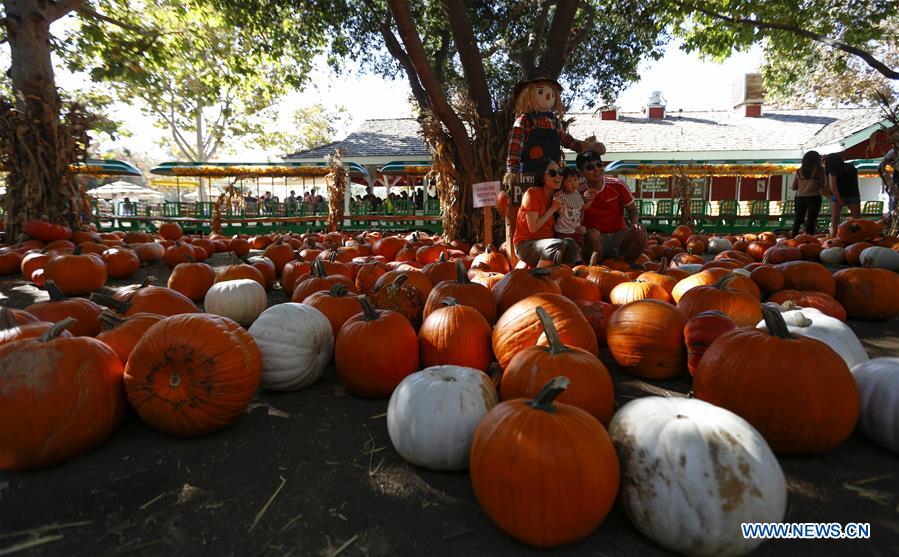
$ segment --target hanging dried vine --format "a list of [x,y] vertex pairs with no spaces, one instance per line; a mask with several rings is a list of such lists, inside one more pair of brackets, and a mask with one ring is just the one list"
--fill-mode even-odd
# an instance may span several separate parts
[[92,126],[95,117],[88,114],[81,105],[74,103],[65,108],[62,119],[56,116],[53,107],[36,97],[26,97],[18,103],[8,98],[0,99],[0,162],[7,169],[5,206],[7,215],[6,230],[10,241],[16,240],[25,221],[33,219],[45,219],[51,222],[66,224],[74,229],[81,226],[81,199],[78,185],[68,165],[86,160],[89,143],[88,131]]
[[245,207],[245,203],[243,194],[239,187],[235,186],[237,182],[243,180],[245,176],[239,176],[233,178],[226,188],[219,195],[212,208],[211,229],[212,233],[218,234],[220,233],[222,218],[222,208],[231,207],[236,198],[239,208]]
[[679,200],[679,224],[692,225],[692,218],[690,208],[693,191],[693,185],[690,179],[684,174],[680,172],[675,172],[673,176],[672,192],[674,197]]
[[328,232],[336,232],[342,224],[344,208],[344,203],[347,184],[347,173],[342,162],[342,153],[338,149],[334,155],[330,155],[327,160],[330,171],[326,176],[325,179],[327,185],[329,210],[328,217]]

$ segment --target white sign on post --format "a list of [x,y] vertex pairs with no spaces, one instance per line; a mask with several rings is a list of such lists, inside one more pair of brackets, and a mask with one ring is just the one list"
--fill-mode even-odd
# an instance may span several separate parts
[[500,181],[492,181],[488,182],[476,183],[472,185],[473,207],[478,208],[495,206],[497,203],[497,197],[500,190]]

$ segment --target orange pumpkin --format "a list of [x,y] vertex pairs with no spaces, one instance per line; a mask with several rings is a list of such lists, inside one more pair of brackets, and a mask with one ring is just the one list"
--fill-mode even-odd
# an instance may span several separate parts
[[575,300],[574,302],[579,308],[596,335],[599,347],[607,346],[607,325],[608,321],[611,316],[619,306],[609,303],[599,301],[587,300]]
[[145,286],[136,290],[128,296],[126,301],[118,300],[112,297],[94,293],[91,298],[121,314],[126,317],[139,313],[154,313],[166,316],[198,312],[197,306],[183,294],[169,288],[150,286]]
[[108,310],[101,314],[100,319],[106,329],[95,337],[114,350],[122,362],[123,366],[127,363],[128,359],[136,344],[151,326],[165,318],[161,315],[150,313],[137,313],[125,319]]
[[245,257],[248,255],[251,248],[250,242],[245,238],[239,238],[233,238],[229,241],[228,246],[228,251],[232,252],[238,257]]
[[447,297],[455,299],[459,304],[472,307],[481,313],[485,319],[491,326],[495,323],[497,315],[496,301],[492,292],[486,286],[470,281],[462,261],[456,261],[456,281],[443,281],[434,286],[427,298],[422,315],[425,320],[434,311],[442,306],[442,301]]
[[374,289],[371,296],[371,302],[375,308],[395,311],[407,318],[417,331],[421,325],[425,299],[416,287],[405,284],[409,276],[402,272],[390,283],[382,284]]
[[328,291],[318,291],[309,295],[302,303],[318,309],[330,322],[332,329],[332,333],[336,336],[343,324],[353,316],[360,312],[360,307],[357,294],[348,291],[345,284],[336,284]]
[[101,258],[106,266],[108,277],[115,279],[122,279],[132,277],[140,268],[140,259],[136,252],[127,248],[117,248],[113,247],[106,250],[102,253]]
[[247,259],[247,263],[259,270],[262,274],[265,281],[264,288],[267,290],[271,290],[275,283],[277,277],[274,263],[266,257],[262,256],[255,256]]
[[712,310],[718,310],[732,319],[740,327],[755,326],[761,319],[761,306],[758,298],[736,288],[731,285],[740,278],[732,274],[721,278],[715,285],[697,287],[685,293],[677,303],[678,309],[689,319],[702,312]]
[[29,338],[0,346],[0,394],[0,447],[0,469],[19,471],[51,466],[68,460],[102,443],[117,426],[124,412],[125,402],[122,390],[122,363],[110,348],[95,339],[84,337],[62,337],[61,332],[72,321],[63,320],[37,338]]
[[[620,470],[616,452],[606,431],[596,419],[582,409],[566,404],[554,404],[553,399],[563,392],[568,382],[564,377],[558,377],[545,386],[534,400],[518,399],[500,403],[485,415],[475,432],[471,449],[470,472],[475,495],[489,517],[504,532],[525,543],[539,547],[551,547],[574,542],[587,536],[606,516],[614,503],[620,480]],[[515,473],[510,473],[510,463],[515,463]],[[552,455],[569,455],[563,459]],[[549,512],[535,512],[537,508]]]
[[170,222],[166,222],[160,226],[158,230],[159,236],[166,240],[177,241],[183,236],[183,232],[180,226],[176,223]]
[[287,243],[285,243],[283,239],[279,239],[265,248],[263,252],[263,256],[271,260],[275,268],[275,272],[276,276],[280,276],[285,265],[294,259],[294,255],[292,247]]
[[64,295],[78,295],[85,294],[101,289],[106,282],[107,278],[107,269],[101,258],[94,254],[82,254],[80,246],[71,254],[57,254],[47,260],[44,267],[44,281],[52,280]]
[[559,397],[557,401],[578,407],[591,414],[605,426],[609,425],[614,409],[614,391],[611,378],[606,368],[597,356],[579,348],[565,346],[548,314],[538,305],[536,311],[549,346],[532,346],[520,352],[512,358],[502,376],[501,387],[501,399],[506,400],[518,398],[533,398],[538,394],[542,386],[555,376],[564,374],[572,383]]
[[[223,268],[219,268],[216,274],[215,283],[231,280],[247,279],[257,281],[263,288],[266,286],[266,280],[261,271],[254,266],[242,263],[237,263]],[[288,292],[293,290],[284,290]]]
[[833,275],[836,287],[835,298],[846,310],[849,317],[856,319],[876,320],[892,318],[899,315],[899,276],[896,272],[884,269],[860,267],[840,270]]
[[198,302],[204,300],[206,293],[216,281],[216,274],[213,268],[207,264],[202,262],[194,263],[179,263],[172,271],[168,280],[167,287],[181,293],[194,302]]
[[494,285],[493,293],[497,303],[497,315],[502,316],[509,308],[525,298],[540,293],[561,293],[560,287],[551,279],[549,271],[545,269],[513,269]]
[[813,290],[822,292],[831,296],[835,295],[836,289],[834,277],[827,268],[818,263],[807,261],[791,261],[774,266],[784,274],[785,288],[800,290]]
[[535,308],[540,305],[552,318],[563,342],[567,345],[582,348],[593,354],[598,354],[598,344],[596,336],[583,314],[576,304],[560,294],[550,293],[540,293],[528,297],[519,301],[501,315],[494,328],[492,341],[495,356],[501,368],[505,368],[516,353],[537,343],[546,344],[541,324],[535,313]]
[[82,298],[68,298],[59,290],[54,281],[48,280],[46,285],[50,300],[45,302],[40,302],[27,307],[25,311],[33,315],[40,320],[52,323],[57,323],[68,317],[75,319],[74,323],[68,325],[68,329],[74,336],[82,336],[93,337],[100,333],[101,327],[99,317],[102,312],[102,308],[92,301]]
[[334,286],[338,284],[344,285],[350,293],[356,291],[353,281],[345,275],[329,275],[325,268],[321,259],[317,259],[313,267],[313,273],[299,277],[292,293],[291,298],[292,302],[302,303],[310,295],[315,292],[324,291],[328,291]]
[[710,310],[701,312],[693,316],[687,323],[684,330],[684,339],[687,350],[687,365],[690,375],[694,375],[701,358],[712,342],[724,333],[737,327],[736,323],[728,316],[717,310]]
[[[23,339],[39,337],[54,327],[54,323],[40,321],[35,318],[24,323],[20,323],[15,313],[9,309],[4,307],[0,309],[0,345]],[[74,336],[65,329],[58,336]]]
[[388,271],[386,265],[382,262],[371,262],[363,265],[357,271],[354,282],[358,291],[364,294],[370,294],[374,288],[379,278]]
[[656,300],[642,300],[627,304],[616,310],[609,320],[607,327],[607,341],[610,352],[617,363],[630,373],[639,377],[652,380],[659,380],[673,378],[682,373],[686,366],[686,353],[683,341],[683,333],[687,319],[679,309],[667,303]]
[[419,345],[416,333],[407,319],[394,311],[374,309],[364,294],[358,298],[363,311],[350,318],[339,331],[335,343],[335,366],[341,381],[348,391],[359,396],[370,398],[382,398],[390,395],[402,379],[417,370],[419,365]]
[[492,328],[481,313],[474,308],[459,304],[454,298],[446,297],[441,302],[442,306],[431,312],[422,324],[419,333],[419,350],[422,368],[438,365],[452,365],[469,367],[487,372],[493,359],[491,341]]
[[781,290],[784,287],[785,281],[783,274],[778,270],[772,266],[763,264],[751,270],[750,276],[751,280],[755,282],[761,292],[768,294]]
[[837,229],[837,237],[848,245],[854,243],[878,237],[883,234],[883,225],[873,221],[862,219],[853,219],[851,218],[841,222]]
[[676,304],[684,294],[691,289],[700,286],[705,286],[715,284],[720,278],[730,273],[727,269],[719,268],[710,268],[689,276],[681,280],[677,283],[672,291],[671,296]]
[[741,416],[759,431],[775,452],[803,454],[823,452],[834,448],[851,434],[859,415],[859,397],[855,382],[843,358],[826,344],[814,338],[791,334],[778,310],[767,306],[763,310],[768,331],[752,328],[737,328],[718,337],[706,351],[698,365],[693,382],[694,393],[697,398],[727,409]]
[[510,266],[509,261],[503,252],[495,249],[492,244],[486,246],[486,251],[476,256],[471,265],[476,266],[488,269],[488,270],[505,274],[510,271]]
[[415,269],[404,268],[402,269],[392,270],[388,271],[379,277],[375,284],[374,290],[391,283],[401,274],[407,275],[406,284],[415,288],[420,292],[426,301],[433,287],[432,283],[422,271]]
[[151,326],[134,348],[124,372],[124,384],[129,402],[144,421],[164,433],[179,436],[197,436],[217,431],[235,420],[241,415],[260,384],[262,368],[262,356],[253,338],[237,323],[227,318],[205,313],[194,313],[168,317]]
[[612,304],[623,305],[634,301],[648,299],[654,299],[666,302],[670,301],[670,296],[666,290],[661,286],[651,281],[639,280],[620,283],[614,287],[610,293],[609,297]]

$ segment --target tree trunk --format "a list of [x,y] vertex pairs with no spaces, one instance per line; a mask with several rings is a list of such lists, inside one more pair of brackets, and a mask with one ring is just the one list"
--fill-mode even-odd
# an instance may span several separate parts
[[51,10],[61,11],[59,2],[55,8],[35,0],[9,1],[4,3],[11,56],[10,76],[15,99],[4,101],[0,107],[0,154],[8,171],[6,182],[7,242],[13,242],[17,239],[25,221],[40,218],[77,228],[80,224],[80,193],[68,164],[85,159],[87,136],[80,127],[84,122],[73,112],[65,122],[60,121],[60,99],[55,84],[50,51],[50,21],[63,14],[47,12]]
[[[195,111],[196,127],[196,151],[199,163],[203,163],[207,162],[208,157],[205,149],[203,127],[204,122],[202,102],[198,99]],[[198,201],[205,202],[209,199],[206,189],[206,178],[200,177],[198,183]]]

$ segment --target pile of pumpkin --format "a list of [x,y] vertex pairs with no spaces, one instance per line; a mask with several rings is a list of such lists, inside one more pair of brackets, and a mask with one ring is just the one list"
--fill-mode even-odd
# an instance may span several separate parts
[[[475,493],[489,517],[507,534],[541,548],[573,542],[586,536],[604,519],[617,497],[638,530],[665,547],[691,555],[743,554],[762,542],[741,537],[741,522],[778,522],[785,516],[785,479],[773,453],[815,454],[837,447],[857,426],[877,443],[899,453],[899,358],[870,359],[844,319],[887,319],[899,316],[899,274],[881,264],[886,257],[865,250],[897,246],[874,225],[854,223],[846,229],[868,225],[863,237],[777,239],[772,233],[708,238],[682,226],[670,237],[652,237],[636,269],[613,259],[570,267],[512,268],[502,251],[419,235],[344,234],[262,235],[251,238],[184,238],[174,224],[160,230],[161,239],[121,234],[97,240],[109,249],[135,251],[139,262],[163,261],[173,268],[167,288],[143,284],[120,288],[114,297],[65,298],[101,288],[112,267],[84,246],[96,241],[55,238],[43,242],[69,241],[44,259],[42,274],[22,273],[50,289],[51,299],[20,311],[3,310],[0,326],[0,422],[11,425],[0,432],[0,469],[26,469],[57,464],[97,445],[114,429],[128,402],[148,424],[171,435],[190,436],[213,432],[236,420],[258,387],[289,392],[312,385],[332,363],[347,390],[361,397],[388,398],[387,430],[398,453],[413,464],[437,470],[470,470]],[[599,356],[600,346],[628,373],[652,381],[692,374],[695,399],[643,398],[615,410],[613,383]],[[860,266],[832,272],[817,260],[838,241],[859,255]],[[245,257],[254,248],[263,254],[214,269],[201,261],[219,250]],[[277,282],[291,301],[267,307],[267,293]],[[74,260],[96,275],[90,285],[73,280]]]

